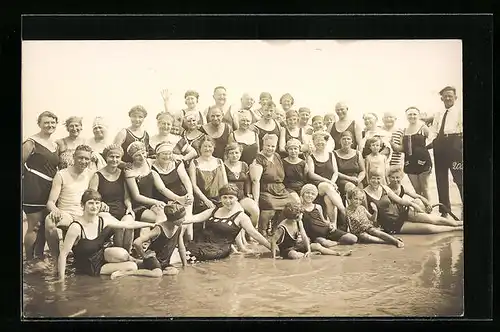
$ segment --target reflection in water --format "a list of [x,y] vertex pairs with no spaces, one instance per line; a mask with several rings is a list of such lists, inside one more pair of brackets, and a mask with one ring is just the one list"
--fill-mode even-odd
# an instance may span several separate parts
[[202,262],[181,270],[179,275],[156,279],[133,277],[111,280],[107,277],[68,276],[64,284],[54,283],[56,276],[55,269],[43,274],[25,274],[23,282],[23,301],[24,315],[30,317],[68,317],[74,315],[81,317],[116,317],[133,316],[152,317],[185,316],[189,317],[224,316],[240,317],[245,316],[403,316],[459,315],[462,311],[463,264],[462,233],[457,234],[418,236],[413,235],[402,236],[405,243],[405,249],[398,249],[392,246],[356,245],[351,248],[342,247],[337,250],[353,250],[353,257],[314,256],[310,258],[295,261],[269,258],[269,254],[244,256],[237,254],[219,262]]

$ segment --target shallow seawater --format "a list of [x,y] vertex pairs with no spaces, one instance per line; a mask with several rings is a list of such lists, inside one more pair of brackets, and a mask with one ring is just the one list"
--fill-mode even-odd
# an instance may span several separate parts
[[305,316],[459,316],[463,311],[463,236],[461,232],[431,235],[402,235],[406,248],[401,249],[388,245],[369,245],[339,246],[338,250],[353,250],[352,257],[316,256],[298,261],[271,259],[269,254],[244,256],[235,254],[225,260],[195,264],[184,269],[176,276],[165,276],[159,280],[140,277],[128,277],[112,280],[107,277],[76,276],[70,272],[64,285],[55,282],[55,268],[43,273],[25,274],[23,282],[23,307],[24,317],[68,317],[75,314],[81,317],[194,317],[223,316],[228,317]]

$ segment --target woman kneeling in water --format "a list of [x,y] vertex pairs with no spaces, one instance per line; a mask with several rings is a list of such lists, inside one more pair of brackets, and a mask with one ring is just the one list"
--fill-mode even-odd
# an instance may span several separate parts
[[101,195],[96,190],[88,189],[82,195],[81,203],[83,207],[83,216],[77,218],[70,224],[61,250],[58,259],[58,268],[60,280],[65,280],[66,261],[68,253],[72,250],[74,255],[74,261],[77,273],[94,276],[101,275],[109,275],[116,271],[123,270],[137,270],[137,264],[130,260],[130,256],[125,249],[118,247],[105,248],[104,245],[110,239],[113,234],[113,229],[121,228],[128,229],[136,229],[146,227],[152,227],[150,223],[131,221],[119,221],[115,219],[103,218],[98,215],[101,207]]
[[213,207],[193,216],[191,220],[186,220],[185,224],[192,223],[205,223],[205,228],[201,229],[199,235],[194,240],[186,245],[186,250],[187,260],[191,262],[198,261],[204,261],[220,259],[228,257],[231,252],[231,246],[242,229],[260,244],[271,250],[271,245],[254,227],[250,219],[244,212],[242,206],[238,203],[239,191],[238,187],[233,184],[227,184],[219,189],[221,207]]
[[[166,220],[155,225],[151,230],[146,232],[134,241],[134,246],[139,256],[143,258],[142,262],[137,263],[139,270],[119,271],[114,272],[111,276],[112,279],[123,276],[131,275],[140,276],[150,276],[154,273],[154,276],[169,275],[176,275],[180,271],[172,265],[173,260],[172,257],[176,247],[178,247],[179,255],[182,261],[184,267],[186,264],[185,249],[183,235],[185,231],[182,225],[185,219],[186,214],[186,210],[184,206],[177,204],[167,204],[164,209]],[[143,242],[152,241],[145,252],[143,248]]]

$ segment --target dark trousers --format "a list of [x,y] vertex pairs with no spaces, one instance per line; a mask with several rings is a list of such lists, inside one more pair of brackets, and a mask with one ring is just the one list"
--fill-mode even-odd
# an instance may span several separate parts
[[[433,141],[433,149],[435,168],[436,181],[439,199],[439,202],[449,208],[451,208],[449,193],[449,177],[448,172],[451,172],[453,179],[459,190],[462,201],[463,202],[463,150],[463,143],[461,135],[440,136]],[[440,206],[440,213],[446,212]]]

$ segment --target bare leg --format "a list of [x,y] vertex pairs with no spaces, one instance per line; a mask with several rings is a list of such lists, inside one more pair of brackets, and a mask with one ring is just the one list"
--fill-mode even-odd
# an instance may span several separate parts
[[318,189],[319,195],[327,195],[328,197],[331,201],[338,209],[341,214],[345,215],[345,208],[339,193],[337,192],[331,184],[324,182],[323,182],[318,185]]
[[162,270],[158,268],[151,270],[144,269],[136,270],[118,270],[112,273],[111,274],[110,278],[113,279],[126,276],[140,276],[156,278],[161,278],[163,274]]
[[438,215],[424,213],[420,213],[410,212],[408,216],[409,222],[421,223],[437,225],[451,226],[454,227],[461,226],[463,225],[463,221],[457,221],[442,217]]
[[418,180],[420,187],[421,194],[420,192],[420,194],[428,200],[430,199],[429,185],[429,180],[431,172],[430,169],[429,171],[422,173],[418,175]]
[[417,194],[421,195],[421,189],[420,185],[419,176],[416,174],[407,174],[408,177],[414,189]]
[[31,260],[35,257],[34,247],[37,240],[39,229],[40,228],[44,212],[40,211],[35,213],[29,214],[26,215],[27,225],[27,229],[26,233],[24,237],[24,243],[26,258],[27,260]]
[[261,210],[259,218],[258,231],[265,236],[267,235],[266,232],[268,228],[270,220],[274,215],[276,211],[272,210]]
[[383,244],[387,244],[385,243],[387,242],[380,238],[369,234],[365,232],[362,233],[358,235],[357,236],[361,243],[368,243]]
[[321,245],[322,244],[316,243],[311,243],[311,250],[319,252],[324,255],[344,256],[349,256],[353,253],[352,252],[350,249],[348,252],[341,252],[335,251]]
[[112,272],[119,271],[137,271],[138,268],[136,262],[127,261],[126,262],[114,263],[107,263],[102,266],[100,271],[100,275],[110,275],[114,273]]
[[333,227],[337,228],[338,212],[338,210],[328,196],[324,196],[325,208],[327,216],[330,220],[330,222],[335,226]]
[[[188,224],[185,229],[184,238],[185,243],[189,242],[193,240],[193,224]],[[191,204],[186,206],[185,205],[186,213],[186,220],[188,220],[192,217],[193,205]]]
[[130,256],[128,252],[123,248],[119,247],[112,247],[110,248],[106,248],[104,251],[104,258],[107,263],[118,263],[130,261]]
[[338,243],[344,245],[352,245],[358,242],[358,237],[355,235],[351,233],[348,233],[342,236],[338,239]]
[[369,234],[377,237],[384,240],[386,242],[390,244],[392,244],[399,248],[403,248],[404,246],[403,242],[400,240],[384,232],[374,228],[370,228],[367,232]]
[[409,222],[405,222],[402,227],[399,233],[404,234],[430,234],[447,232],[456,231],[463,231],[463,226],[453,226],[437,225],[425,223]]
[[335,241],[329,240],[325,238],[319,237],[320,238],[316,238],[315,242],[316,242],[322,246],[323,247],[330,248],[339,245],[339,243]]

